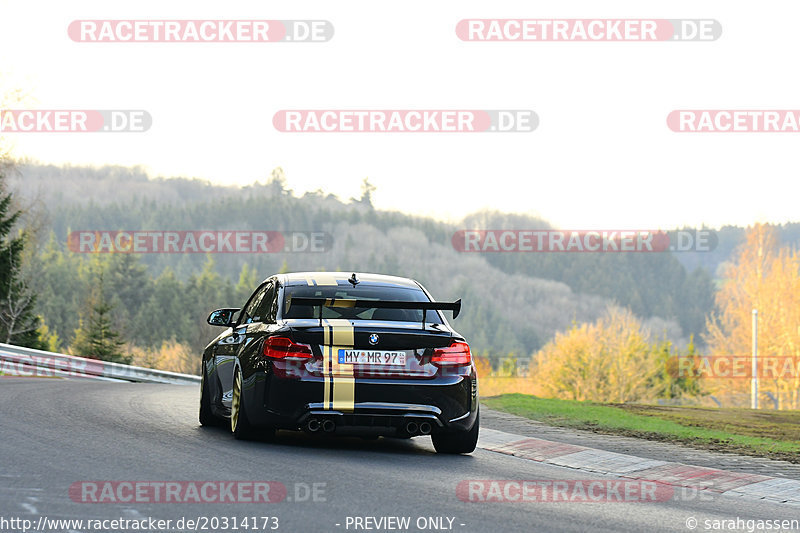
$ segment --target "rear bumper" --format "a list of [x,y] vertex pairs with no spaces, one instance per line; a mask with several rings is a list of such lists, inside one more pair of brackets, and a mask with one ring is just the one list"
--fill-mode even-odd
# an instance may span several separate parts
[[252,424],[283,429],[307,429],[309,421],[315,420],[321,424],[328,419],[334,423],[333,431],[342,434],[365,434],[395,436],[409,436],[407,428],[410,421],[418,425],[429,423],[431,433],[470,430],[475,422],[478,402],[475,372],[471,371],[469,375],[438,376],[422,380],[382,379],[355,379],[353,409],[336,409],[323,405],[324,381],[322,377],[307,376],[302,379],[280,378],[269,372],[257,372],[245,381],[243,394],[248,418]]

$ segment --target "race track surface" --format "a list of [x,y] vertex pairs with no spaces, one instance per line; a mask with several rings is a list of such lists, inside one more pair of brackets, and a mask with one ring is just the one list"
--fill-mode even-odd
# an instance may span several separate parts
[[[280,432],[274,441],[236,442],[226,428],[201,428],[197,421],[198,387],[120,383],[70,379],[0,378],[0,531],[23,531],[1,520],[26,519],[40,527],[39,519],[168,519],[174,522],[163,531],[176,531],[175,520],[207,517],[207,531],[223,531],[221,518],[228,517],[228,530],[233,530],[232,518],[258,517],[256,531],[269,530],[276,522],[261,517],[278,517],[278,531],[296,532],[333,531],[454,531],[459,532],[550,531],[692,531],[686,524],[699,524],[695,531],[705,531],[704,520],[798,519],[800,508],[763,501],[719,496],[712,498],[677,494],[663,501],[607,502],[470,502],[459,499],[458,484],[466,480],[611,480],[615,478],[540,463],[479,449],[469,457],[436,455],[427,436],[410,440],[311,437],[300,433]],[[87,503],[86,481],[98,483],[117,481],[207,481],[273,481],[272,498],[283,484],[287,494],[278,503],[155,503],[144,497],[123,503]],[[379,527],[375,520],[387,517],[409,517],[409,529]],[[84,522],[83,527],[68,527],[61,530],[97,531]],[[308,492],[316,484],[316,498]],[[211,517],[220,521],[212,528]]]

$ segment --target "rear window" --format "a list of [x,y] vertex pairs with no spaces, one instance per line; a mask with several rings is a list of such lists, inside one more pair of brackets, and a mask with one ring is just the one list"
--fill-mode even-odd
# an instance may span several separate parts
[[[386,286],[365,286],[360,283],[357,287],[347,286],[287,286],[284,292],[283,311],[283,318],[288,319],[313,318],[319,318],[319,307],[292,304],[287,313],[286,306],[288,297],[331,298],[355,299],[364,300],[380,300],[426,302],[431,301],[421,289]],[[322,319],[342,319],[408,322],[421,322],[423,310],[415,309],[391,309],[368,307],[342,308],[333,307],[322,307]],[[427,310],[426,323],[442,323],[441,318],[435,310]]]

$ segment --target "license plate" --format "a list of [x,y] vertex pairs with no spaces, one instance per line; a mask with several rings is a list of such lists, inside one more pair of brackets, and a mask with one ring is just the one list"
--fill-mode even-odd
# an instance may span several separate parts
[[406,365],[406,353],[401,351],[366,350],[344,349],[339,349],[338,354],[338,360],[339,364],[385,365]]

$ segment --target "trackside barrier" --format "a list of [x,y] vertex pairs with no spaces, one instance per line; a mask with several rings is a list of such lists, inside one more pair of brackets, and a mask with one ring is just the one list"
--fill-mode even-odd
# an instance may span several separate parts
[[7,376],[18,376],[53,377],[72,376],[129,381],[133,382],[193,385],[200,383],[200,376],[178,373],[85,358],[38,350],[0,343],[0,374]]

